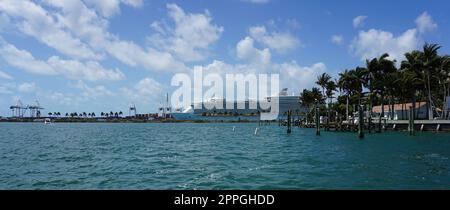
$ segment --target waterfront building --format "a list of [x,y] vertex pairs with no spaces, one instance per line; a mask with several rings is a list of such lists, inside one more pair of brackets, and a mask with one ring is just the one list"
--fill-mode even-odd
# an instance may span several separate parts
[[[411,107],[413,106],[412,103],[403,103],[399,104],[394,104],[393,106],[388,104],[384,106],[384,116],[382,117],[389,119],[393,118],[395,120],[407,120],[409,115],[408,113]],[[428,115],[427,114],[427,102],[416,102],[416,115],[415,119],[426,119]],[[379,106],[375,106],[372,108],[372,112],[375,116],[379,117],[382,111],[381,106],[382,105],[377,105]]]

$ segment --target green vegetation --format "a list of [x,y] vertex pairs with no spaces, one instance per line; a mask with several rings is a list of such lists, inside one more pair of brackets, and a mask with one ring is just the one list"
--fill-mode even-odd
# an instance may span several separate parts
[[[388,110],[384,110],[384,105],[388,104],[393,112],[395,103],[411,103],[414,109],[417,101],[427,101],[427,119],[449,119],[449,110],[444,110],[444,104],[448,103],[447,98],[450,94],[450,55],[439,55],[438,50],[442,47],[437,44],[431,44],[425,43],[423,49],[405,53],[405,60],[398,62],[399,61],[389,59],[389,54],[386,53],[377,58],[367,59],[364,67],[359,66],[353,69],[346,69],[340,73],[338,80],[332,80],[332,77],[325,72],[317,78],[316,84],[323,89],[321,92],[319,88],[314,87],[310,90],[304,89],[300,95],[300,103],[305,106],[310,107],[311,112],[315,106],[321,107],[321,115],[337,113],[334,117],[343,116],[348,120],[348,116],[356,110],[354,106],[365,105],[367,111],[371,111],[373,106],[381,105],[381,117]],[[339,95],[333,102],[334,92],[339,91]],[[312,116],[310,111],[307,119],[312,121]],[[381,126],[381,118],[379,118],[379,126]],[[391,119],[393,119],[393,114],[390,113]]]

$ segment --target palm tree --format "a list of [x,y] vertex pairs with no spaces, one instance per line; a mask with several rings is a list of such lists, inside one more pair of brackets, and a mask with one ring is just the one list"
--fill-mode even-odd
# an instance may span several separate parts
[[[377,92],[380,96],[381,107],[381,111],[378,124],[379,130],[377,131],[381,131],[381,119],[384,115],[385,112],[384,107],[384,100],[385,92],[387,88],[392,88],[393,82],[389,79],[393,79],[389,75],[397,70],[395,66],[395,60],[388,60],[389,54],[385,53],[377,58],[375,58],[369,61],[366,61],[366,74],[367,72],[366,78],[368,83],[366,85],[369,89],[370,94],[369,99],[370,103],[373,104],[373,98],[372,94]],[[393,89],[389,89],[391,94],[391,100],[393,93]]]
[[[422,90],[423,84],[425,83],[423,79],[422,72],[423,64],[421,60],[421,52],[416,50],[411,52],[405,53],[405,56],[406,60],[401,61],[401,65],[400,69],[403,71],[406,71],[409,75],[410,80],[408,86],[412,88],[414,92],[413,94],[412,92],[412,106],[414,110],[416,106],[416,102],[417,92],[421,90]],[[417,116],[417,111],[416,114]]]
[[334,96],[334,92],[336,91],[338,86],[337,87],[337,82],[332,80],[330,80],[326,85],[326,96],[329,100],[329,104],[331,104],[333,96]]
[[[304,91],[300,94],[300,104],[302,104],[304,106],[309,108],[310,110],[310,114],[313,109],[314,105],[317,103],[322,103],[324,98],[321,92],[318,88],[315,87],[310,90],[306,89],[302,90]],[[307,118],[308,120],[308,117]]]
[[351,90],[354,94],[358,96],[358,100],[360,104],[360,102],[362,97],[363,87],[366,86],[367,82],[365,78],[366,78],[367,70],[364,68],[360,67],[356,67],[354,70],[350,70],[349,72],[353,82],[351,88],[352,86]]
[[316,84],[320,86],[321,88],[322,86],[322,94],[324,97],[326,93],[325,92],[326,87],[330,80],[331,80],[331,76],[326,73],[323,73],[317,77],[317,79]]
[[447,119],[447,112],[449,107],[446,107],[445,104],[448,104],[447,99],[450,94],[450,56],[448,55],[444,55],[446,56],[441,56],[440,61],[439,77],[439,82],[442,86],[442,94],[443,98],[442,105],[443,109],[442,110],[441,119]]
[[341,94],[344,92],[346,96],[346,119],[348,122],[349,110],[349,99],[351,92],[351,90],[352,78],[349,70],[345,69],[344,72],[339,73],[339,78],[337,84],[338,87]]
[[430,44],[426,43],[423,47],[422,58],[423,65],[423,69],[422,69],[425,81],[426,81],[425,86],[425,90],[427,91],[428,101],[428,117],[430,120],[433,119],[433,108],[434,106],[431,93],[432,85],[431,81],[436,74],[439,64],[438,65],[439,59],[438,53],[437,51],[442,47],[437,44]]

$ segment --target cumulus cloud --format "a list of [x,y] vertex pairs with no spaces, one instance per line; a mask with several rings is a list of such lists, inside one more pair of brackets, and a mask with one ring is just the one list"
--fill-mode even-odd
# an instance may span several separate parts
[[86,99],[97,99],[101,97],[107,97],[114,96],[114,93],[107,89],[105,86],[101,85],[94,86],[92,87],[88,85],[84,82],[80,80],[76,82],[78,83],[72,84],[71,85],[71,86],[82,91],[81,95]]
[[[150,48],[144,48],[131,41],[123,40],[108,31],[109,22],[106,16],[98,15],[95,9],[88,8],[85,3],[79,0],[64,1],[46,0],[45,2],[51,9],[47,10],[33,1],[22,1],[4,0],[0,6],[0,11],[15,19],[14,24],[18,26],[19,31],[32,37],[63,54],[76,59],[96,60],[103,59],[105,53],[130,66],[140,66],[150,70],[161,71],[171,71],[173,72],[186,70],[184,64],[178,61],[169,53]],[[129,0],[120,2],[133,6],[139,6],[141,1]],[[106,4],[110,3],[110,1],[93,1],[90,3]],[[113,1],[113,5],[118,4]]]
[[0,84],[0,94],[13,94],[15,92],[16,86],[16,85],[12,83],[7,83],[3,82],[1,83]]
[[254,47],[254,41],[253,39],[249,37],[245,37],[244,39],[238,42],[236,47],[237,57],[241,59],[245,59],[250,61],[250,62],[262,64],[266,64],[270,63],[271,55],[270,51],[266,48],[262,50],[260,50]]
[[409,29],[397,36],[390,32],[377,29],[370,29],[366,31],[360,31],[357,37],[352,42],[350,46],[350,50],[354,55],[358,56],[363,60],[370,58],[377,57],[384,53],[388,53],[391,59],[394,59],[398,61],[403,59],[406,52],[418,49],[423,42],[422,37],[423,33],[432,31],[436,29],[437,25],[426,11],[419,16],[415,19],[416,28]]
[[352,22],[353,23],[353,27],[356,28],[364,26],[364,23],[367,18],[367,16],[358,16],[354,18]]
[[326,65],[322,62],[316,63],[310,66],[300,66],[294,61],[290,62],[276,64],[274,68],[278,69],[280,73],[281,83],[283,87],[287,87],[295,91],[301,91],[304,89],[308,89],[314,86],[317,76],[327,71]]
[[39,5],[36,4],[30,1],[26,1],[4,0],[0,5],[0,11],[9,16],[19,20],[16,26],[18,30],[25,34],[34,38],[40,42],[52,48],[65,55],[66,55],[81,59],[99,59],[100,56],[87,45],[67,31],[62,28],[60,23],[55,20],[54,16]]
[[88,61],[84,63],[76,60],[67,60],[61,59],[57,56],[50,57],[47,61],[36,59],[29,51],[18,49],[13,45],[4,41],[0,36],[0,56],[10,65],[31,73],[45,75],[61,75],[70,79],[80,79],[93,81],[100,80],[119,80],[124,78],[123,72],[117,69],[112,70],[103,68],[97,61]]
[[12,66],[26,71],[32,73],[36,74],[51,75],[55,75],[57,74],[55,70],[45,62],[34,58],[32,54],[25,50],[18,50],[15,46],[8,43],[2,38],[0,36],[0,55],[8,64]]
[[84,0],[84,1],[87,5],[94,6],[99,13],[106,17],[109,17],[114,15],[120,12],[120,5],[121,3],[129,6],[135,7],[139,7],[143,5],[143,1],[141,0],[107,0],[109,1],[101,0]]
[[101,66],[98,62],[90,61],[84,63],[74,60],[67,60],[61,59],[57,56],[53,56],[48,59],[47,63],[60,74],[70,79],[81,79],[93,81],[102,80],[120,80],[125,78],[124,74],[120,70],[116,69],[107,69]]
[[420,16],[416,18],[415,22],[419,31],[419,32],[423,33],[436,30],[438,27],[437,23],[435,23],[431,16],[426,12],[423,12]]
[[218,40],[225,29],[221,26],[217,26],[212,23],[212,18],[208,11],[204,13],[186,13],[182,8],[175,4],[167,4],[168,15],[174,23],[174,27],[170,27],[166,24],[161,24],[161,21],[156,21],[151,24],[151,28],[155,30],[156,34],[147,38],[150,44],[158,48],[175,54],[180,59],[186,61],[196,61],[205,59],[207,56],[209,47]]
[[[292,92],[298,93],[305,88],[310,88],[315,86],[316,77],[328,70],[325,64],[321,62],[316,63],[309,66],[303,66],[299,65],[296,61],[277,63],[269,63],[265,65],[265,68],[254,64],[230,64],[219,60],[215,60],[211,63],[203,66],[197,66],[194,68],[201,68],[205,74],[212,73],[216,73],[223,76],[228,73],[251,74],[265,73],[272,74],[279,74],[280,78],[280,88],[288,88]],[[232,90],[231,88],[226,91]]]
[[1,79],[12,80],[13,78],[13,77],[6,73],[2,71],[0,71],[0,77]]
[[261,50],[254,46],[254,40],[250,37],[246,37],[239,41],[236,46],[236,51],[237,57],[245,61],[244,63],[230,64],[219,60],[215,60],[209,64],[202,66],[196,66],[193,68],[201,68],[205,74],[212,73],[216,73],[223,76],[228,73],[233,73],[248,74],[252,73],[256,74],[261,73],[272,73],[280,75],[280,88],[288,88],[292,91],[296,92],[300,91],[304,88],[309,88],[313,87],[317,76],[328,70],[326,66],[323,62],[318,62],[309,66],[301,66],[295,61],[277,63],[270,60],[270,51],[268,48]]
[[332,35],[331,40],[332,43],[339,45],[343,44],[343,36],[341,35]]
[[404,57],[403,55],[404,53],[418,48],[420,41],[418,34],[417,29],[410,29],[406,31],[402,34],[398,36],[396,36],[390,32],[375,29],[371,29],[367,31],[360,31],[357,37],[353,41],[350,48],[353,53],[358,56],[363,60],[379,56],[384,53],[388,53],[391,59],[400,60]]
[[251,37],[255,40],[276,51],[281,53],[289,51],[294,49],[300,46],[300,41],[295,37],[291,34],[287,32],[276,32],[276,31],[269,33],[266,28],[265,26],[255,26],[249,28],[249,33]]
[[140,102],[138,103],[148,104],[155,101],[155,100],[163,98],[162,97],[164,88],[163,87],[160,83],[152,78],[147,77],[139,81],[134,85],[130,88],[131,87],[125,87],[121,88],[121,92],[129,101]]
[[27,82],[20,84],[18,87],[18,91],[24,93],[28,93],[36,91],[37,88],[35,83],[33,82]]

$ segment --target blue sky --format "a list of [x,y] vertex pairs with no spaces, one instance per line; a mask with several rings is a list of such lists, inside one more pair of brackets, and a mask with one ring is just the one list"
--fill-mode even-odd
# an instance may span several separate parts
[[441,53],[449,53],[450,2],[446,1],[344,1],[254,0],[197,0],[187,1],[121,0],[102,1],[98,0],[42,0],[38,1],[0,0],[0,116],[10,116],[9,106],[19,99],[25,104],[30,104],[37,99],[46,111],[75,112],[127,111],[128,104],[135,102],[139,112],[154,112],[164,99],[164,94],[174,90],[169,81],[176,72],[192,72],[192,68],[201,68],[205,71],[223,73],[280,73],[282,87],[289,87],[292,92],[298,93],[301,89],[313,87],[315,78],[324,71],[334,76],[344,69],[364,64],[364,59],[389,52],[392,59],[401,60],[404,52],[419,48],[425,41],[442,44]]

